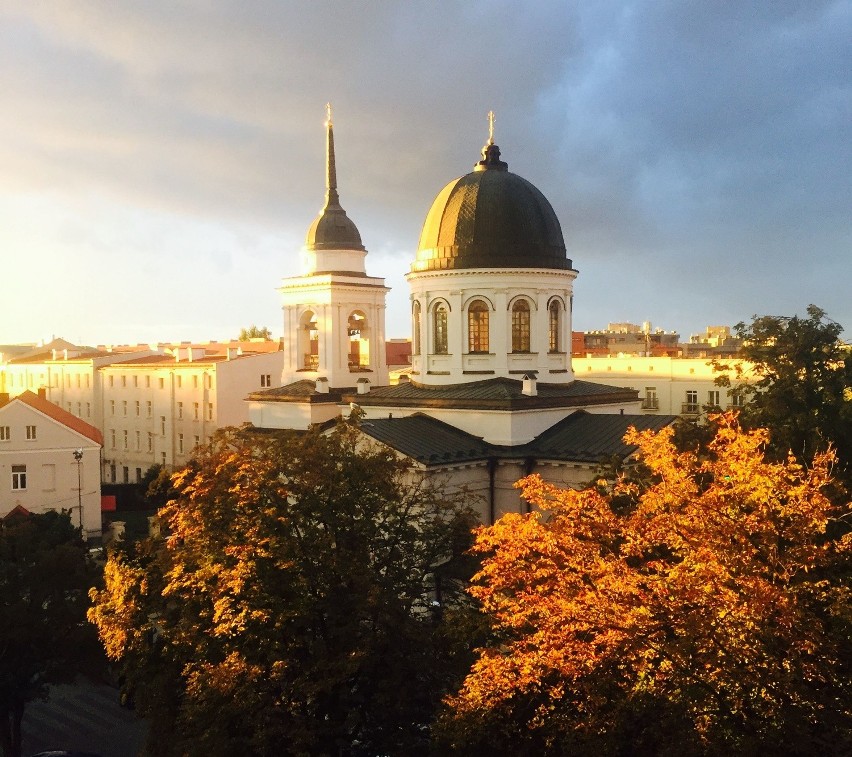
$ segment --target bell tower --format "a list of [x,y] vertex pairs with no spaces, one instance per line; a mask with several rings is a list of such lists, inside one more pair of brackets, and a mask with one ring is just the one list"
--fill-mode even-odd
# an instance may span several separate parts
[[326,189],[324,206],[308,230],[304,247],[301,251],[301,275],[284,279],[278,289],[282,297],[284,366],[281,379],[284,385],[303,379],[326,379],[330,388],[354,387],[359,379],[366,378],[373,386],[388,385],[388,372],[385,351],[385,299],[388,291],[383,278],[367,276],[365,266],[366,251],[357,228],[340,204],[338,189],[331,104],[327,106],[326,133]]

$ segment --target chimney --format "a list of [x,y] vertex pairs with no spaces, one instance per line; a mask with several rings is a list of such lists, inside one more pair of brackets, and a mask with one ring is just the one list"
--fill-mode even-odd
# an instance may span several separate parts
[[357,389],[357,394],[361,395],[369,393],[370,389],[369,385],[370,383],[369,379],[365,378],[359,378],[356,383]]
[[329,383],[327,377],[318,377],[315,382],[315,390],[317,393],[326,394],[329,392]]
[[38,387],[37,392],[38,396],[42,399],[46,399],[46,391],[45,387]]
[[523,376],[522,391],[523,395],[532,397],[537,396],[537,381],[535,372],[531,372]]

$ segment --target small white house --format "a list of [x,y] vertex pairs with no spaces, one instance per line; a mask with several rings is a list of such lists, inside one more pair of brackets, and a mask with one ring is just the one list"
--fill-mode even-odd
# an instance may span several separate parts
[[81,527],[85,539],[101,536],[101,508],[100,463],[103,437],[98,429],[33,392],[26,391],[0,405],[0,518],[19,506],[34,514],[51,510],[71,512],[72,524]]

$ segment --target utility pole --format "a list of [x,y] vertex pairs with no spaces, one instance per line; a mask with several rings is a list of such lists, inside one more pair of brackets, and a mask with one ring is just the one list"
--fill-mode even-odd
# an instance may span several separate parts
[[83,535],[83,519],[82,496],[81,473],[81,465],[83,454],[83,449],[77,449],[72,453],[77,464],[78,482],[78,497],[79,519],[79,524],[81,539]]

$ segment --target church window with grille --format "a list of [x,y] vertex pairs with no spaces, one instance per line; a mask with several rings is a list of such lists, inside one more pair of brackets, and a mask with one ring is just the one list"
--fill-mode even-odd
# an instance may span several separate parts
[[512,352],[530,352],[530,307],[526,300],[520,299],[515,302],[512,307]]
[[446,306],[439,302],[434,308],[433,313],[433,328],[434,354],[448,354],[448,336],[447,332],[448,318]]
[[549,318],[549,351],[552,353],[558,353],[560,350],[560,303],[555,300],[550,303],[548,310]]
[[476,299],[468,308],[468,351],[471,353],[488,353],[489,349],[489,309],[485,302]]

